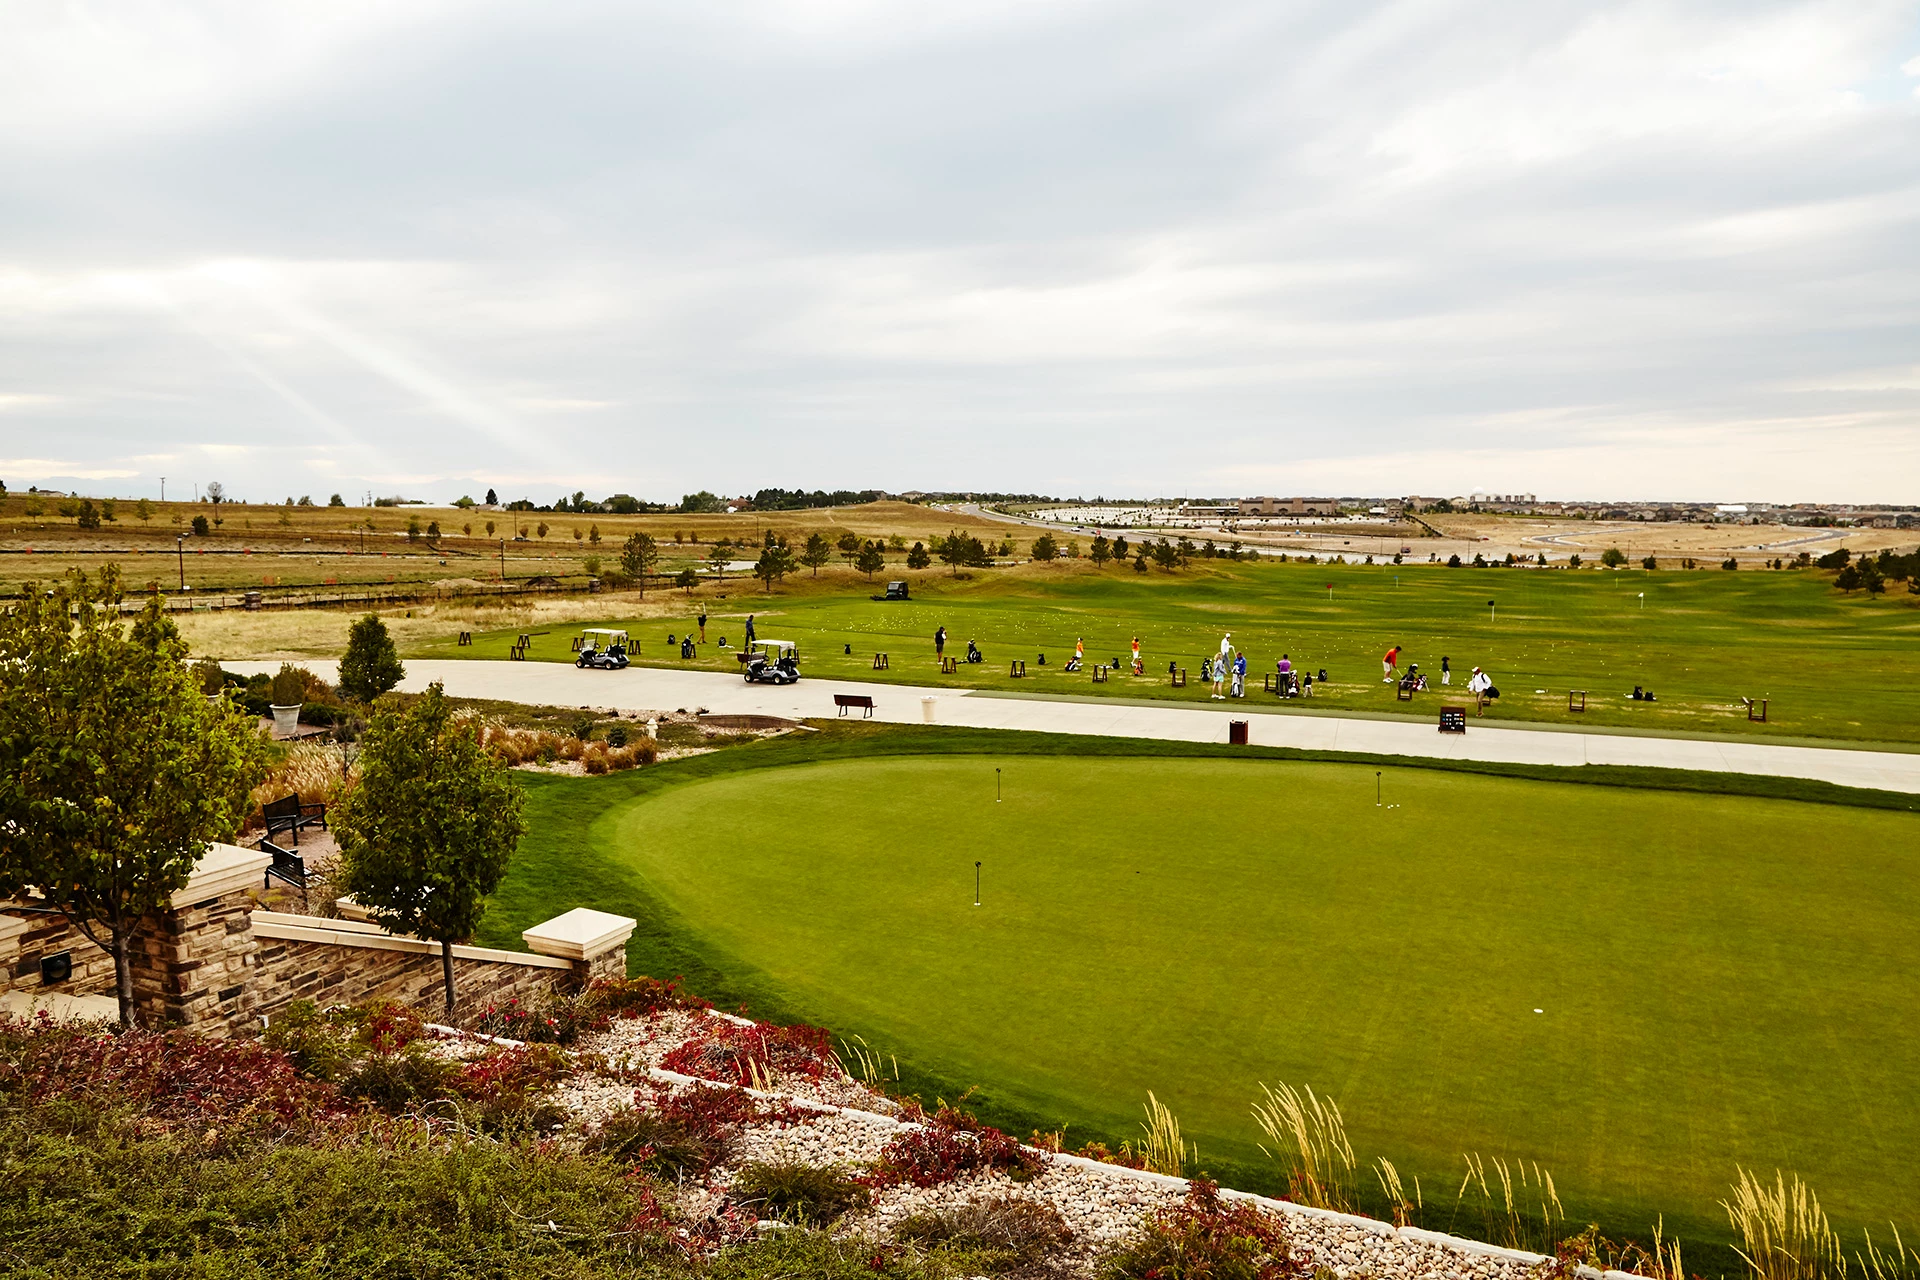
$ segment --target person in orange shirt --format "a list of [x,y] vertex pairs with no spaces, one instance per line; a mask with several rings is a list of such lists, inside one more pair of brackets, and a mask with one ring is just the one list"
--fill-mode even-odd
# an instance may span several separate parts
[[1398,656],[1401,651],[1400,645],[1395,645],[1386,652],[1383,659],[1383,682],[1392,683],[1397,677]]

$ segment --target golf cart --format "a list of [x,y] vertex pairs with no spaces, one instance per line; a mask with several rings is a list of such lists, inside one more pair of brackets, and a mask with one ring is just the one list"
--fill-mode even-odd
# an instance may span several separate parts
[[793,642],[782,640],[756,640],[749,643],[745,651],[744,679],[751,683],[793,684],[800,678],[797,663],[797,645]]
[[909,585],[907,581],[896,580],[887,582],[884,595],[876,595],[870,598],[876,601],[903,601],[909,599]]
[[625,630],[589,628],[583,631],[578,644],[577,667],[613,670],[626,668],[629,664],[629,637]]

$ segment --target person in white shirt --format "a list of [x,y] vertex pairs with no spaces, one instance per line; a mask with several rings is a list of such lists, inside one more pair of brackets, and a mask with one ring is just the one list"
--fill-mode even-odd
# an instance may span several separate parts
[[1468,690],[1474,694],[1476,699],[1476,715],[1483,714],[1483,710],[1488,700],[1487,695],[1492,686],[1491,677],[1476,665],[1467,684]]
[[1212,698],[1225,700],[1225,683],[1227,679],[1233,650],[1231,643],[1231,633],[1225,633],[1220,643],[1219,653],[1212,666],[1213,687]]

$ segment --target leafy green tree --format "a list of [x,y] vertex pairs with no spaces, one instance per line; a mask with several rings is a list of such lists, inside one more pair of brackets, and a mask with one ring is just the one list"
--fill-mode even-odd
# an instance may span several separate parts
[[1862,584],[1862,578],[1857,565],[1849,564],[1841,568],[1835,579],[1835,586],[1845,592],[1849,593],[1860,588]]
[[1582,561],[1581,558],[1577,553],[1569,556],[1569,567],[1573,569],[1580,569]]
[[696,570],[689,566],[681,569],[674,579],[674,585],[681,588],[689,597],[698,584],[699,576]]
[[130,1027],[135,1021],[129,942],[142,918],[164,906],[187,882],[210,841],[232,838],[248,812],[250,791],[266,771],[266,748],[250,717],[203,697],[173,622],[160,613],[157,596],[126,633],[117,618],[118,577],[103,569],[96,586],[79,574],[51,592],[29,583],[15,607],[0,614],[0,897],[36,887],[44,908],[62,913],[88,940],[113,956],[120,1020]]
[[645,588],[645,576],[654,570],[658,562],[659,552],[655,539],[649,533],[636,532],[628,537],[621,551],[620,558],[622,570],[637,583],[643,597]]
[[601,540],[601,535],[596,522],[589,525],[587,539],[590,544],[597,546]]
[[405,678],[405,670],[389,632],[377,614],[369,613],[351,626],[346,650],[339,664],[339,689],[349,697],[363,704],[370,704],[399,684]]
[[713,544],[706,559],[709,568],[717,579],[723,580],[725,571],[732,558],[729,544],[723,539]]
[[1147,564],[1148,546],[1143,543],[1136,548],[1133,565],[1134,572],[1142,574],[1147,573]]
[[154,505],[147,499],[141,497],[136,504],[135,513],[137,517],[143,524],[150,521],[154,513]]
[[1112,559],[1112,546],[1108,539],[1102,534],[1097,534],[1090,545],[1089,556],[1097,568],[1101,568]]
[[803,550],[799,558],[800,562],[811,569],[813,576],[817,577],[818,570],[832,558],[833,548],[823,534],[816,531],[809,533]]
[[886,562],[884,553],[880,544],[875,541],[868,541],[863,545],[854,566],[871,580],[874,573],[884,569]]
[[1128,558],[1129,546],[1127,539],[1122,535],[1116,535],[1113,544],[1112,554],[1115,561],[1124,561]]
[[393,932],[410,934],[441,943],[445,1009],[452,1013],[456,997],[452,945],[473,935],[523,833],[523,792],[508,779],[506,766],[482,750],[474,723],[455,719],[438,682],[409,706],[387,706],[376,714],[363,740],[360,776],[334,807],[329,820],[341,847],[337,878],[376,922]]
[[701,514],[722,512],[726,509],[722,500],[712,493],[703,490],[697,493],[684,495],[679,508],[680,512]]
[[1170,571],[1176,567],[1180,554],[1177,548],[1163,536],[1157,540],[1152,549],[1152,554],[1155,564],[1161,568]]
[[1626,563],[1627,557],[1618,547],[1609,547],[1602,554],[1601,561],[1604,566],[1610,569],[1617,569]]
[[1031,553],[1033,559],[1042,562],[1053,561],[1059,554],[1058,544],[1051,534],[1043,532],[1032,544]]
[[340,508],[345,506],[342,495],[338,493],[334,493],[330,497],[327,505],[331,508]]
[[907,554],[906,563],[909,569],[923,569],[930,566],[932,559],[931,555],[923,543],[916,540]]
[[1721,568],[1728,571],[1733,571],[1738,569],[1738,562],[1736,557],[1730,557],[1722,563]]
[[1641,561],[1642,568],[1649,571],[1658,570],[1657,556],[1649,555]]
[[840,554],[850,565],[854,565],[860,555],[861,541],[857,535],[849,531],[840,535],[835,544]]
[[101,518],[91,499],[84,499],[74,508],[74,517],[79,528],[90,530],[96,530],[100,528]]

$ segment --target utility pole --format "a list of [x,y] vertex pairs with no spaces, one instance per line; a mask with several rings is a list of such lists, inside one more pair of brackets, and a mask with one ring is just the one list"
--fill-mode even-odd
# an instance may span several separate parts
[[176,542],[179,570],[179,590],[184,591],[184,538],[177,535]]
[[163,504],[165,501],[164,487],[165,483],[165,476],[160,476],[160,499]]

